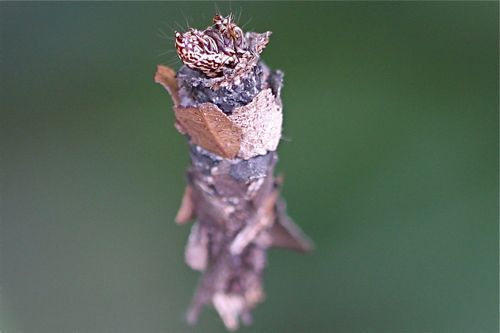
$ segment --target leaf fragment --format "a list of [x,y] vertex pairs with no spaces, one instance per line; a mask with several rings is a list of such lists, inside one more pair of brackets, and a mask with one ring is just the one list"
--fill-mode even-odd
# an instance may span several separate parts
[[245,309],[245,299],[241,296],[236,294],[232,294],[216,293],[213,297],[212,301],[214,306],[216,310],[219,314],[223,321],[226,327],[230,331],[236,331],[239,327],[239,318],[242,313]]
[[203,271],[207,268],[209,255],[208,252],[208,237],[207,230],[200,225],[198,221],[192,226],[185,252],[185,260],[188,265],[194,270]]
[[157,65],[157,71],[154,78],[154,82],[161,84],[169,93],[172,99],[175,106],[176,106],[180,103],[180,99],[178,93],[179,88],[178,88],[175,71],[171,68],[163,65]]
[[180,207],[175,218],[176,223],[179,224],[184,224],[188,222],[193,219],[195,215],[194,210],[194,204],[192,196],[192,187],[189,185],[187,185],[184,192]]
[[313,248],[313,243],[302,231],[298,225],[294,223],[292,219],[288,215],[286,211],[286,205],[285,200],[281,199],[276,202],[276,217],[277,219],[269,231],[271,239],[271,246],[273,247],[284,248],[304,253],[310,252]]
[[282,122],[282,111],[281,100],[274,96],[271,89],[269,88],[263,90],[248,104],[240,107],[236,107],[228,117],[242,130],[242,135],[241,146],[238,157],[246,160],[258,155],[264,155],[269,151],[275,151],[281,138]]
[[240,255],[247,246],[256,239],[256,238],[261,231],[271,226],[275,221],[274,208],[275,204],[279,196],[279,192],[276,190],[271,192],[259,208],[254,217],[237,235],[234,239],[229,248],[231,255]]
[[242,130],[227,117],[215,104],[209,103],[203,103],[196,107],[174,107],[175,116],[184,131],[191,137],[191,141],[209,151],[225,158],[233,159],[239,153],[242,134]]

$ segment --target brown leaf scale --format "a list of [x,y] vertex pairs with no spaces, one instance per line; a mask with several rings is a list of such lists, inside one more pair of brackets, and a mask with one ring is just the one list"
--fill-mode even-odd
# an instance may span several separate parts
[[175,71],[173,69],[166,66],[158,65],[157,67],[157,71],[154,78],[155,82],[161,84],[169,93],[172,99],[175,106],[179,104],[180,101],[178,93],[178,88]]
[[242,130],[237,126],[215,105],[211,103],[204,103],[196,107],[190,107],[186,108],[180,107],[174,107],[175,116],[182,128],[191,138],[192,142],[222,157],[231,159],[237,156],[240,149]]

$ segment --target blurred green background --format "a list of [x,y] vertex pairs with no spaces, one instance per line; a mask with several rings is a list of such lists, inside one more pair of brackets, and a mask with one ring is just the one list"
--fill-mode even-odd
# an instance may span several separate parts
[[272,250],[265,282],[268,298],[255,310],[255,324],[241,332],[498,332],[498,93],[498,2],[382,2],[170,3],[49,3],[1,2],[0,7],[1,135],[0,332],[223,332],[223,326],[213,310],[204,311],[199,326],[190,329],[182,319],[199,277],[182,262],[189,227],[172,222],[183,192],[188,155],[186,140],[174,130],[170,99],[162,87],[152,82],[157,63],[180,67],[170,41],[159,36],[187,26],[206,27],[217,9],[239,13],[246,29],[274,32],[262,58],[272,67],[284,70],[285,140],[281,142],[279,170],[286,176],[284,191],[291,215],[316,242],[316,251],[308,256]]

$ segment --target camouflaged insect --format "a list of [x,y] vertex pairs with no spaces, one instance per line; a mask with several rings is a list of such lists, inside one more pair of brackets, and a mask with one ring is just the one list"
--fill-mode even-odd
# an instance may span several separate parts
[[204,306],[212,306],[218,313],[228,330],[237,330],[240,324],[249,325],[252,321],[252,310],[265,299],[263,284],[264,273],[267,262],[267,252],[271,247],[283,248],[305,253],[312,249],[312,243],[287,214],[285,203],[280,194],[283,178],[273,176],[278,157],[276,150],[280,140],[283,114],[280,93],[283,82],[283,72],[269,68],[258,57],[268,42],[270,32],[262,33],[244,32],[235,24],[231,15],[225,17],[216,15],[211,26],[202,31],[193,29],[183,33],[176,33],[176,49],[184,65],[178,71],[159,65],[154,80],[165,87],[172,97],[177,130],[189,139],[191,162],[187,172],[188,183],[175,222],[182,224],[193,221],[185,252],[185,261],[191,268],[203,273],[186,315],[187,322],[195,325]]
[[190,68],[203,72],[207,77],[220,79],[214,80],[214,87],[220,87],[229,86],[233,84],[240,84],[242,78],[254,68],[258,61],[260,54],[268,43],[271,32],[259,33],[251,32],[243,33],[242,29],[234,22],[232,15],[224,17],[220,15],[216,15],[213,19],[213,25],[208,27],[202,31],[191,28],[186,32],[182,33],[178,32],[175,33],[175,46],[178,54],[183,63]]

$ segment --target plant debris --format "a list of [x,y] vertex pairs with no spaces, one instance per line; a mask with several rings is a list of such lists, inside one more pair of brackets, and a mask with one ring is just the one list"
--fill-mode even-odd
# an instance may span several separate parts
[[170,68],[159,65],[154,80],[163,85],[172,97],[177,130],[189,138],[191,163],[187,173],[188,182],[176,220],[180,225],[194,220],[185,251],[185,261],[192,269],[204,272],[187,313],[187,322],[195,324],[204,305],[213,305],[229,331],[237,329],[241,323],[248,325],[252,322],[251,310],[265,298],[262,281],[267,259],[267,250],[271,247],[285,248],[301,252],[311,251],[312,243],[286,213],[286,204],[279,194],[283,179],[274,177],[274,168],[278,160],[276,150],[281,137],[282,121],[282,105],[280,94],[283,82],[283,72],[271,71],[258,57],[268,42],[270,32],[263,33],[243,32],[236,24],[231,16],[225,17],[216,15],[211,26],[202,31],[191,29],[184,33],[176,33],[176,48],[184,64],[177,74]]

